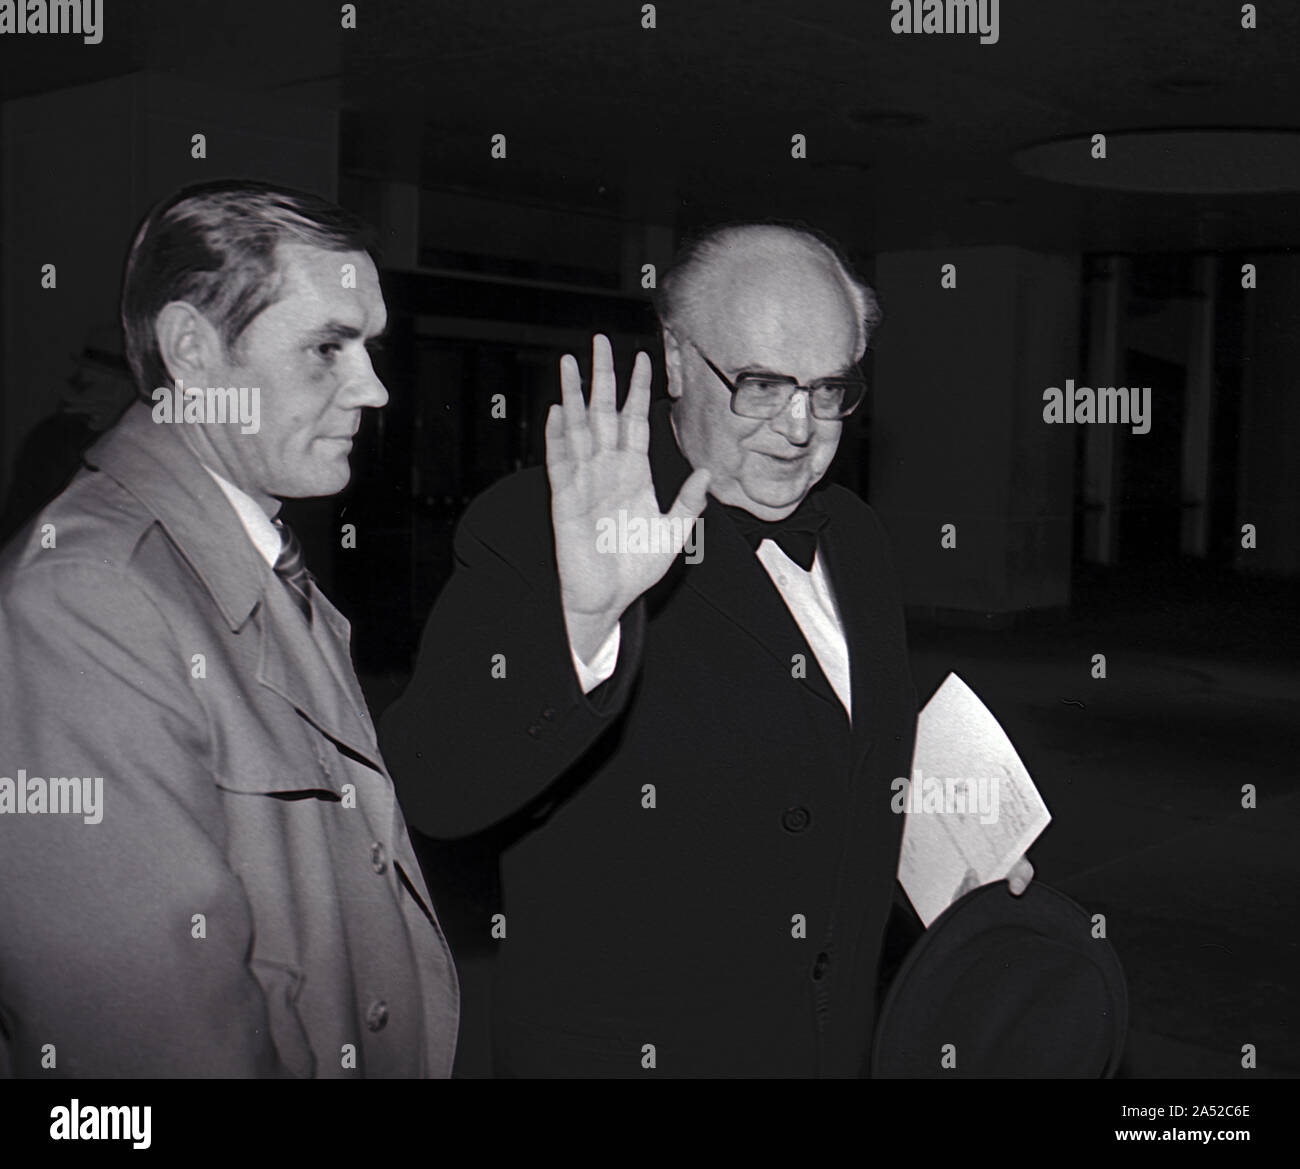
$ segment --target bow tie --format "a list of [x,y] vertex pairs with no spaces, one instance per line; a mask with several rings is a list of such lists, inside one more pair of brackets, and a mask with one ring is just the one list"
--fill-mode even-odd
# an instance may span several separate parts
[[819,493],[811,493],[787,518],[776,521],[765,521],[740,508],[724,505],[724,509],[729,515],[746,541],[755,549],[766,539],[773,540],[789,558],[806,571],[810,570],[814,561],[819,534],[829,520]]

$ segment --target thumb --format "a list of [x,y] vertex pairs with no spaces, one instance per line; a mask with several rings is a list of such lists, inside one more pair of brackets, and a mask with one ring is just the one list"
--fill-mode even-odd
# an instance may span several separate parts
[[703,512],[707,503],[707,490],[712,476],[708,470],[701,469],[693,472],[683,485],[669,512],[669,517],[685,520],[694,520]]

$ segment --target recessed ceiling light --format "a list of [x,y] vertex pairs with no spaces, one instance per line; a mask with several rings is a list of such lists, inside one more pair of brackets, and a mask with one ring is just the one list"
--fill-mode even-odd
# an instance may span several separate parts
[[1224,195],[1300,191],[1300,131],[1247,129],[1180,129],[1148,131],[1121,131],[1105,134],[1106,157],[1096,158],[1092,135],[1031,145],[1013,154],[1013,163],[1022,173],[1052,182],[1112,190],[1174,194]]

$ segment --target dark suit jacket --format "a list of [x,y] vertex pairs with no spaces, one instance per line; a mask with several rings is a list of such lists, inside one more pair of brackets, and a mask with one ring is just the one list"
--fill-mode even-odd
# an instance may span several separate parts
[[458,983],[349,659],[349,624],[313,585],[314,622],[310,626],[250,540],[229,503],[172,426],[155,424],[142,403],[86,455],[89,464],[0,557],[0,777],[103,777],[101,821],[65,813],[10,814],[0,790],[0,1074],[96,1076],[446,1076],[450,1071],[457,1030]]
[[[616,675],[584,697],[571,662],[559,594],[545,469],[510,476],[472,503],[456,533],[456,570],[430,617],[413,681],[383,721],[382,739],[409,822],[431,836],[453,839],[514,816],[520,836],[502,859],[506,923],[494,1004],[495,1045],[509,1075],[859,1075],[867,1058],[882,937],[894,891],[903,819],[890,812],[891,780],[909,773],[916,714],[901,608],[882,529],[871,509],[846,489],[824,489],[830,519],[821,544],[850,644],[853,727],[760,561],[714,500],[704,513],[703,561],[694,566],[679,559],[667,577],[625,615]],[[665,509],[689,471],[671,436],[665,404],[654,412],[652,456],[656,488]],[[644,1045],[654,1045],[655,1074],[643,1069]],[[504,654],[506,676],[493,678],[493,657]],[[806,677],[796,677],[795,654],[806,662]]]

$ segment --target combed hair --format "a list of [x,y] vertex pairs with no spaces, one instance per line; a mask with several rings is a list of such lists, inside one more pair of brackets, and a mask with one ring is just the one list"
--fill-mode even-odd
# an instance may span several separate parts
[[171,384],[157,343],[155,324],[159,312],[171,301],[184,301],[194,306],[215,326],[229,354],[252,321],[279,298],[284,276],[276,262],[276,248],[283,243],[301,243],[333,251],[373,251],[374,235],[364,221],[334,204],[309,193],[248,180],[222,180],[189,186],[151,209],[137,231],[126,262],[121,303],[121,315],[127,358],[139,393],[147,398],[155,387]]
[[860,359],[883,316],[875,292],[855,274],[842,250],[829,238],[805,226],[775,222],[741,222],[715,226],[690,239],[681,247],[670,266],[657,283],[653,304],[661,322],[668,330],[691,315],[700,294],[701,276],[733,249],[748,243],[785,244],[821,257],[828,261],[837,275],[860,323],[856,357]]

